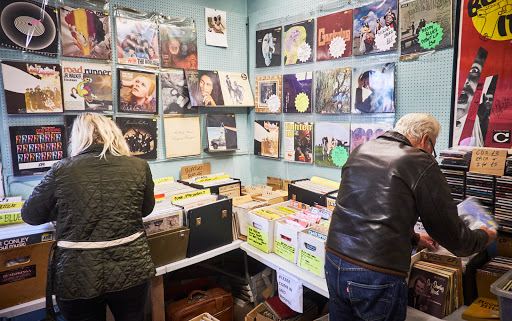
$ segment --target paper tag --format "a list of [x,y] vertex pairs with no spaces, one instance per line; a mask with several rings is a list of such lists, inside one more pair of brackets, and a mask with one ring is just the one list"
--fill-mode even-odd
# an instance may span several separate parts
[[168,182],[172,182],[174,181],[174,177],[164,177],[166,178],[155,179],[153,180],[155,184],[163,183]]
[[424,26],[420,31],[418,36],[418,40],[421,47],[425,49],[433,49],[438,46],[442,39],[443,35],[443,29],[437,22],[433,22]]
[[304,268],[321,277],[322,275],[323,264],[323,260],[320,258],[301,249],[299,253],[299,265]]
[[23,221],[21,217],[21,213],[6,213],[4,214],[0,214],[0,225],[5,225],[9,224],[22,223]]
[[11,203],[4,203],[0,204],[0,210],[8,210],[21,208],[23,206],[24,202],[15,202]]
[[275,243],[275,253],[279,255],[289,261],[293,263],[294,263],[295,251],[295,247],[292,246],[281,241],[276,238]]
[[341,146],[338,146],[333,149],[331,153],[331,157],[333,162],[336,166],[341,167],[345,164],[348,158],[348,154],[346,148],[345,148]]
[[212,181],[217,180],[229,178],[229,175],[222,175],[220,176],[210,177],[198,179],[196,179],[196,183],[200,183]]
[[495,175],[503,175],[507,156],[507,150],[503,149],[479,148],[474,148],[472,154],[469,172],[484,174]]
[[338,36],[334,38],[331,42],[329,46],[329,54],[334,58],[341,58],[344,53],[346,49],[346,42],[345,42],[344,38]]
[[266,103],[268,108],[271,113],[278,113],[281,106],[281,101],[279,97],[277,95],[273,94],[267,99]]
[[309,106],[309,100],[308,96],[304,93],[300,93],[296,96],[295,101],[295,106],[297,110],[298,111],[302,113],[307,111],[307,110]]
[[211,172],[211,164],[209,163],[203,163],[201,164],[185,166],[181,168],[181,179],[186,179],[202,175],[210,174]]
[[380,51],[385,51],[389,50],[393,47],[396,42],[397,36],[395,30],[388,26],[385,26],[378,31],[375,38],[375,42],[376,48]]
[[333,211],[336,206],[336,199],[332,199],[327,197],[326,199],[327,201],[327,208]]
[[252,197],[249,195],[245,195],[243,196],[235,197],[232,202],[234,207],[235,206],[242,204],[247,203],[252,201]]
[[246,192],[249,193],[254,194],[260,192],[254,187],[249,185],[245,187]]
[[277,270],[277,278],[279,293],[279,297],[283,303],[285,303],[291,309],[299,313],[303,313],[303,286],[302,281],[298,278],[281,269]]
[[210,194],[210,189],[208,188],[209,189],[205,189],[193,192],[177,195],[172,197],[172,199],[171,199],[173,203],[177,201],[178,201],[195,197],[200,196],[206,195]]
[[297,51],[297,56],[299,61],[305,63],[303,62],[307,62],[311,56],[312,52],[311,47],[308,43],[304,43],[300,45]]
[[269,253],[268,244],[268,234],[249,225],[248,227],[247,240],[248,244],[249,244],[257,248],[266,253]]

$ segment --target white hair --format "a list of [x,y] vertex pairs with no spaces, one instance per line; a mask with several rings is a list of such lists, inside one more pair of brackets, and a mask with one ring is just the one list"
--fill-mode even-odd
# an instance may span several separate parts
[[113,156],[130,156],[131,154],[127,143],[120,129],[113,121],[102,115],[90,113],[82,113],[74,120],[71,136],[71,156],[76,156],[88,148],[93,144],[102,143],[104,146],[102,151],[99,156],[101,158],[106,158],[106,151],[110,152]]
[[441,126],[439,122],[432,115],[425,113],[411,113],[402,117],[396,124],[394,130],[405,136],[409,139],[416,140],[418,143],[426,133],[433,139],[436,140],[441,130]]

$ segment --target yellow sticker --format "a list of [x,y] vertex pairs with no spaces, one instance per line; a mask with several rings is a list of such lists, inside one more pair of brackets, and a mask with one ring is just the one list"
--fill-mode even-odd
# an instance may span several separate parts
[[279,255],[289,261],[293,263],[294,263],[295,251],[295,247],[292,246],[281,241],[277,239],[275,241],[275,253]]
[[296,96],[295,101],[295,106],[297,110],[298,111],[302,113],[307,111],[309,107],[309,100],[308,96],[304,93],[300,93]]
[[24,202],[13,202],[9,203],[4,203],[0,204],[0,210],[13,209],[20,208],[22,207]]
[[223,179],[229,178],[229,175],[220,175],[222,176],[218,176],[212,177],[204,178],[196,180],[196,183],[208,182],[211,181]]
[[301,249],[299,253],[299,265],[304,268],[321,277],[322,277],[323,264],[323,260],[320,258],[305,251]]
[[166,178],[154,179],[154,182],[155,184],[168,182],[172,182],[174,181],[174,177],[164,177]]
[[247,236],[248,244],[249,244],[261,250],[266,253],[269,253],[268,244],[268,234],[255,228],[251,226],[248,226],[248,231]]
[[208,188],[209,189],[204,189],[199,191],[188,193],[177,195],[172,197],[172,201],[174,204],[174,202],[182,200],[187,199],[194,197],[206,195],[210,194],[210,189]]
[[7,213],[5,214],[0,214],[0,225],[4,225],[18,223],[22,223],[23,221],[21,217],[21,213]]

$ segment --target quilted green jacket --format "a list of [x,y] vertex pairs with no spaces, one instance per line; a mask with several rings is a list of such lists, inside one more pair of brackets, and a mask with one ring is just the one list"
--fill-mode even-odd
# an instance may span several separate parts
[[35,225],[56,220],[56,241],[87,242],[94,242],[118,240],[140,232],[141,236],[130,242],[119,245],[96,249],[74,249],[56,246],[54,256],[53,291],[62,300],[85,299],[92,298],[107,292],[119,291],[146,282],[155,275],[155,269],[151,259],[142,221],[142,217],[150,214],[154,206],[154,184],[149,166],[146,161],[134,157],[106,155],[106,159],[98,157],[104,145],[97,143],[77,156],[64,159],[53,165],[25,203],[21,212],[23,220],[29,224]]

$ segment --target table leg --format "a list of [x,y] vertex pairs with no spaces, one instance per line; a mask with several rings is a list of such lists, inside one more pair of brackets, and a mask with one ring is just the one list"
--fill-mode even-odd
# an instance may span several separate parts
[[152,321],[158,321],[165,320],[165,313],[164,294],[163,279],[163,275],[154,277],[151,281],[151,294],[152,316]]

